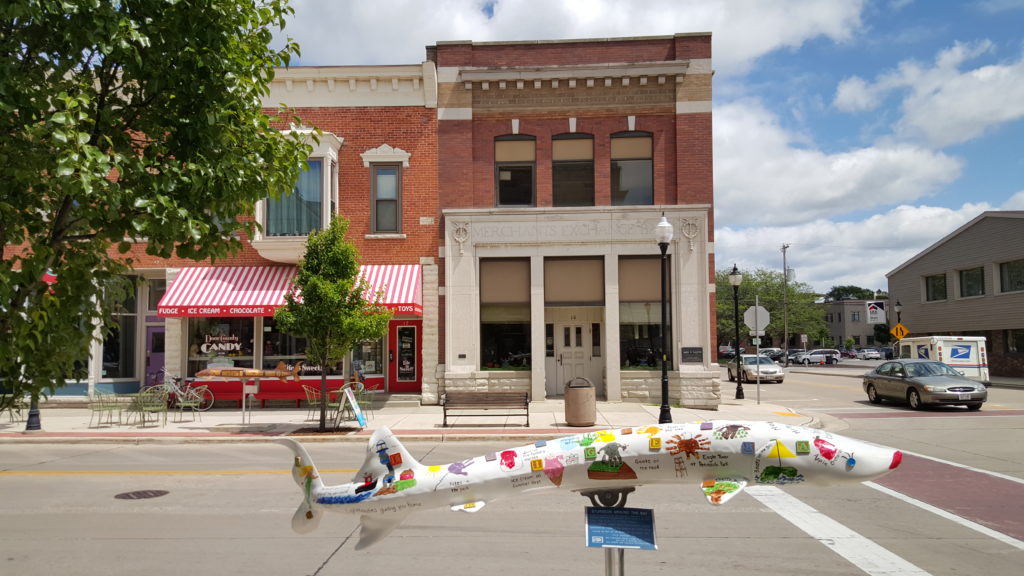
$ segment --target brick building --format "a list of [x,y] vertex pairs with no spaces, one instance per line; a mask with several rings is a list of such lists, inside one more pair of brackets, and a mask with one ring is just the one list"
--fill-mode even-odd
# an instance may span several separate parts
[[[386,290],[396,316],[386,338],[358,346],[344,367],[322,367],[336,380],[357,368],[373,390],[418,394],[424,403],[436,403],[446,389],[516,389],[529,391],[534,401],[562,395],[569,380],[584,376],[596,385],[599,397],[614,400],[660,400],[661,316],[661,256],[654,229],[664,215],[675,231],[668,249],[670,398],[673,403],[714,408],[720,399],[715,353],[710,33],[657,37],[526,42],[442,42],[427,48],[427,60],[418,65],[299,67],[277,71],[266,106],[287,105],[305,125],[279,127],[302,132],[314,126],[323,132],[292,197],[259,203],[254,215],[265,228],[236,258],[209,267],[181,261],[143,261],[137,272],[147,280],[137,295],[138,305],[116,341],[97,345],[89,386],[135,387],[165,364],[171,373],[189,376],[211,364],[265,367],[302,358],[303,343],[276,331],[272,319],[310,230],[325,227],[336,212],[352,221],[348,236],[359,248],[365,275]],[[316,380],[321,366],[305,373]]]
[[[670,399],[691,406],[717,407],[719,397],[716,367],[711,364],[714,323],[713,206],[711,97],[711,35],[704,33],[658,37],[528,42],[442,42],[427,49],[438,75],[438,149],[443,269],[441,291],[443,346],[439,385],[446,388],[529,390],[534,400],[561,395],[570,380],[583,376],[596,385],[598,396],[612,401],[660,399],[661,315],[660,253],[653,234],[663,214],[676,232],[670,246]],[[444,391],[424,388],[425,402]]]

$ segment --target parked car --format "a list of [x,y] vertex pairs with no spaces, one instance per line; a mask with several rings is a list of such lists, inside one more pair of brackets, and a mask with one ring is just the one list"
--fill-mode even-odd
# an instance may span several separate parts
[[843,358],[857,359],[857,350],[850,348],[845,348],[840,350],[841,356]]
[[899,359],[885,362],[864,375],[863,388],[871,403],[878,404],[885,400],[906,401],[915,411],[929,405],[965,405],[968,410],[978,410],[987,399],[987,389],[982,383],[969,379],[946,364],[935,360],[919,359]]
[[881,356],[883,360],[890,360],[895,357],[895,353],[893,347],[882,347],[878,349]]
[[796,360],[794,359],[801,354],[804,354],[808,351],[805,349],[790,349],[788,353],[788,362],[792,363]]
[[857,351],[857,359],[863,359],[868,360],[873,359],[877,360],[881,359],[881,355],[879,351],[873,348],[863,348]]
[[[730,346],[719,346],[718,355],[718,359],[735,359],[735,349]],[[743,352],[743,350],[740,351]]]
[[769,358],[775,362],[779,361],[783,356],[784,352],[781,348],[770,347],[766,348],[760,348],[760,354]]
[[794,356],[789,361],[799,363],[807,365],[812,364],[832,364],[840,362],[840,354],[838,350],[834,349],[814,349]]
[[[742,381],[749,382],[758,380],[758,375],[761,382],[775,382],[782,383],[785,375],[783,368],[770,359],[764,356],[743,354],[740,358],[741,366],[741,373]],[[728,365],[728,377],[730,381],[736,381],[736,363],[733,362]]]

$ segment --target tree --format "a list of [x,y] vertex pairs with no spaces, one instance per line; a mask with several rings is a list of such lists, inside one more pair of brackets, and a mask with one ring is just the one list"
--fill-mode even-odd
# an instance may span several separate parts
[[833,286],[825,295],[825,301],[837,301],[849,298],[869,300],[874,299],[876,292],[872,290],[850,285],[844,285],[842,286]]
[[[368,284],[359,278],[358,254],[355,246],[343,238],[350,223],[340,216],[333,219],[328,229],[322,232],[312,232],[307,242],[305,256],[299,264],[293,290],[286,295],[286,304],[275,312],[275,321],[281,331],[307,339],[305,354],[308,361],[321,367],[321,398],[327,398],[327,367],[337,364],[359,342],[383,337],[386,333],[392,313],[380,304],[381,294],[369,294]],[[326,431],[326,405],[321,403],[319,431]]]
[[[755,305],[755,299],[769,311],[771,317],[762,345],[770,343],[780,345],[785,343],[785,330],[783,293],[786,285],[781,271],[759,269],[752,272],[742,271],[743,279],[739,288],[740,340],[747,340],[749,331],[743,324],[742,314],[749,307]],[[788,312],[790,341],[797,334],[815,334],[825,326],[821,311],[815,304],[815,294],[809,285],[797,282],[789,282],[785,308]],[[734,339],[735,329],[733,302],[733,289],[729,281],[729,270],[720,270],[716,272],[717,330],[719,345],[725,345]]]
[[[255,224],[249,216],[257,200],[289,193],[311,149],[302,141],[275,132],[261,107],[276,66],[286,66],[299,47],[289,39],[281,50],[269,48],[273,28],[282,28],[292,11],[286,0],[211,0],[184,2],[137,0],[80,2],[52,0],[8,0],[0,5],[0,230],[5,258],[0,266],[0,380],[6,391],[36,399],[83,375],[95,326],[111,331],[110,314],[126,288],[121,276],[133,267],[132,250],[155,256],[207,260],[225,257],[242,246],[241,233],[253,233]],[[50,287],[43,278],[52,272],[58,281]]]

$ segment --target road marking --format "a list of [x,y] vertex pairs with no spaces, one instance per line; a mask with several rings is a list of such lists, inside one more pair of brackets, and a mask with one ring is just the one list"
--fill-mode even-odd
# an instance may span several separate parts
[[[141,470],[137,471],[123,470],[14,470],[0,471],[0,477],[7,476],[112,476],[118,475],[127,476],[170,476],[193,475],[255,475],[278,474],[291,474],[291,469],[274,469],[272,470]],[[357,473],[357,469],[317,469],[322,474],[326,473],[353,474]]]
[[1024,550],[1024,542],[1012,537],[951,513],[944,510],[872,482],[863,482],[867,486],[912,505],[937,515],[941,517],[1019,549]]
[[1024,484],[1024,479],[1019,478],[996,472],[986,470],[965,465],[905,450],[900,450],[903,454],[929,460],[943,464],[968,470],[974,472],[985,474],[1018,483]]
[[828,517],[794,497],[773,486],[756,486],[747,488],[746,492],[788,521],[866,573],[873,576],[901,576],[905,575],[930,576],[928,572],[921,569],[872,541]]

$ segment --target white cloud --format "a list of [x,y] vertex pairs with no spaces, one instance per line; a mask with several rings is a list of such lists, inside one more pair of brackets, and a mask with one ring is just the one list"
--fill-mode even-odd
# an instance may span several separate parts
[[714,136],[716,223],[720,226],[755,226],[767,223],[779,226],[822,218],[831,218],[860,210],[912,201],[930,194],[960,177],[961,162],[947,155],[907,145],[864,148],[829,154],[808,146],[798,145],[802,137],[787,132],[778,124],[777,117],[757,103],[744,102],[715,107]]
[[939,148],[972,140],[1001,125],[1024,118],[1024,57],[1012,62],[982,66],[965,71],[959,70],[965,63],[992,52],[994,48],[989,40],[970,43],[955,42],[953,46],[938,53],[932,66],[926,67],[912,60],[903,61],[893,70],[879,75],[873,83],[856,76],[846,78],[838,85],[833,103],[837,109],[849,112],[869,111],[881,106],[888,95],[897,92],[904,93],[901,107],[903,115],[893,128],[895,138],[905,141],[917,141]]
[[716,268],[724,269],[736,262],[741,269],[769,268],[782,271],[781,245],[788,244],[787,265],[795,271],[795,280],[811,285],[816,291],[824,292],[837,285],[856,285],[864,288],[887,290],[886,274],[951,232],[992,207],[985,203],[968,204],[955,209],[930,206],[902,205],[859,221],[835,222],[821,219],[787,227],[759,227],[739,230],[727,227],[716,229]]
[[757,58],[781,48],[796,48],[811,39],[825,36],[836,42],[850,41],[860,29],[864,0],[835,1],[831,0],[710,0],[684,3],[677,0],[499,0],[493,4],[493,17],[487,18],[482,0],[379,0],[371,2],[324,2],[317,0],[294,0],[295,13],[284,33],[300,41],[303,65],[405,64],[425,60],[425,47],[449,40],[500,41],[661,35],[711,31],[713,35],[713,59],[717,74],[730,75],[745,73]]
[[1012,196],[1000,206],[1000,210],[1024,210],[1024,190],[1021,190]]

